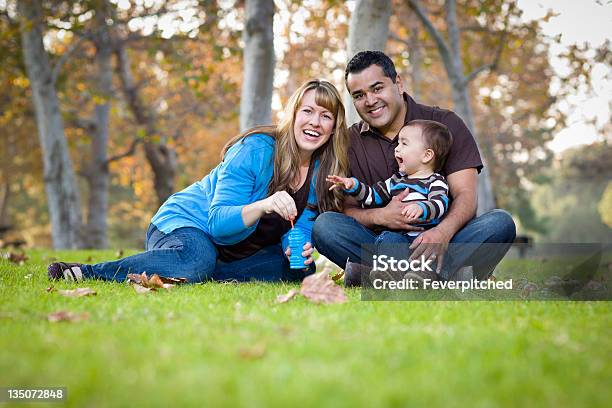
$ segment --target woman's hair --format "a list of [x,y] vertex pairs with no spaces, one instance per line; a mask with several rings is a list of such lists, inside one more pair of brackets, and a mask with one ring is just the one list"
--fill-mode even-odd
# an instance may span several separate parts
[[223,148],[222,154],[223,158],[229,148],[249,135],[259,133],[268,134],[276,140],[274,155],[274,165],[273,176],[269,186],[269,194],[285,190],[290,190],[291,186],[299,177],[300,155],[294,132],[295,117],[305,93],[310,90],[315,90],[315,103],[328,110],[334,115],[335,123],[332,135],[326,143],[318,148],[313,154],[313,158],[320,161],[315,187],[318,211],[342,211],[343,195],[338,189],[329,191],[326,181],[326,177],[329,173],[344,176],[348,173],[348,132],[345,120],[345,112],[341,97],[334,85],[326,81],[314,79],[306,82],[295,91],[286,104],[283,117],[279,124],[274,126],[259,126],[248,130],[231,139]]

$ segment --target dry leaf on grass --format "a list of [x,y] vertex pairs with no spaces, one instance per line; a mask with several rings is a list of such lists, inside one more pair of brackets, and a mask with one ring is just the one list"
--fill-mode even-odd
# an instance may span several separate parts
[[132,285],[136,292],[139,293],[147,293],[151,291],[151,289],[140,285],[135,283],[132,284]]
[[143,274],[127,274],[127,279],[128,283],[142,284],[143,281],[149,282],[147,277],[146,272],[141,273]]
[[57,312],[51,313],[47,315],[48,321],[53,322],[68,321],[73,322],[87,320],[89,317],[89,313],[86,312],[78,313],[67,311],[59,311]]
[[23,252],[18,253],[14,252],[9,252],[3,256],[10,262],[20,265],[22,265],[29,259],[27,255]]
[[285,303],[292,299],[297,295],[300,293],[295,289],[291,289],[288,293],[280,295],[277,296],[276,301],[278,303]]
[[187,283],[187,278],[182,277],[180,278],[175,278],[159,276],[159,277],[163,283],[168,284],[176,284]]
[[148,283],[150,288],[163,288],[163,284],[164,285],[160,278],[157,274],[153,274],[149,279]]
[[338,283],[338,281],[342,279],[344,276],[344,270],[342,270],[335,274],[336,275],[331,276],[331,278],[334,282]]
[[97,295],[97,292],[89,288],[85,287],[86,288],[78,288],[71,290],[57,290],[58,293],[64,296],[69,297],[77,297],[90,296]]
[[46,288],[46,292],[50,293],[51,292],[56,291],[56,289],[52,286]]
[[320,272],[312,275],[308,276],[303,280],[300,291],[301,294],[314,303],[324,303],[328,304],[333,303],[344,303],[347,299],[342,287],[336,284],[327,272]]
[[249,348],[243,348],[239,350],[239,356],[244,359],[259,359],[263,357],[266,353],[266,348],[265,344],[257,344]]
[[163,289],[171,289],[177,284],[186,282],[187,278],[164,278],[154,273],[149,279],[145,271],[141,274],[128,274],[127,277],[128,282],[132,284],[137,293],[145,293],[152,290]]

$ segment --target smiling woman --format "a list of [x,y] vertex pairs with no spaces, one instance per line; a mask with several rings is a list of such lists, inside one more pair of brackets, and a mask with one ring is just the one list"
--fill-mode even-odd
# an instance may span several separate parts
[[[230,140],[224,149],[222,162],[204,178],[170,197],[161,207],[153,218],[146,235],[145,252],[120,260],[91,265],[57,262],[48,266],[50,279],[96,279],[124,281],[129,273],[156,273],[163,277],[186,278],[190,283],[208,280],[299,280],[315,271],[310,237],[314,219],[323,211],[342,210],[342,193],[327,190],[324,174],[346,174],[348,168],[347,149],[348,137],[341,97],[336,88],[328,81],[312,80],[303,84],[288,101],[282,121],[277,125],[254,128]],[[291,254],[288,244],[288,232],[293,224],[306,238],[302,256],[306,259],[301,269],[291,269],[288,258]]]

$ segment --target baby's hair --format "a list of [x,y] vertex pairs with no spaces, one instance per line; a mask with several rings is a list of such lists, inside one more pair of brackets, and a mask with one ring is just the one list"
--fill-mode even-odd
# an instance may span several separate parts
[[434,153],[434,171],[438,172],[442,170],[453,142],[453,138],[451,133],[447,126],[439,122],[430,120],[417,119],[409,122],[405,127],[413,126],[421,129],[424,143],[427,148],[431,148]]

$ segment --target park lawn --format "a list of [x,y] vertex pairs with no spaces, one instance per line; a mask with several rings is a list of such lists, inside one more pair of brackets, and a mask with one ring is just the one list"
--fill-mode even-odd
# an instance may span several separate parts
[[[95,281],[80,284],[98,291],[97,297],[69,298],[47,291],[46,264],[54,257],[69,261],[84,261],[91,255],[94,262],[116,257],[115,251],[52,252],[31,250],[29,261],[20,266],[0,260],[0,387],[68,387],[68,406],[317,406],[394,406],[415,405],[488,407],[493,406],[607,406],[612,396],[612,308],[609,302],[361,302],[359,289],[347,290],[348,303],[317,306],[300,297],[285,304],[275,304],[275,298],[298,284],[227,284],[211,283],[178,287],[162,292],[137,294],[131,286]],[[90,313],[88,321],[49,323],[46,314],[60,310]],[[75,288],[77,284],[62,282],[52,284],[56,289]]]

